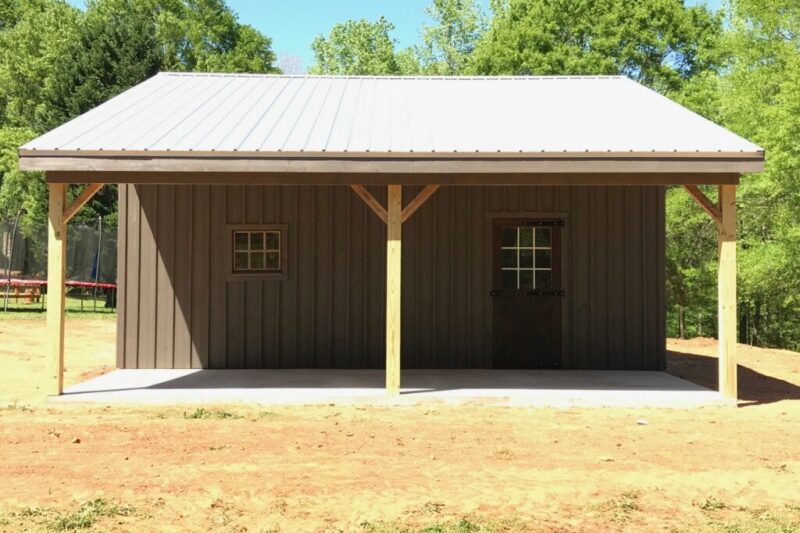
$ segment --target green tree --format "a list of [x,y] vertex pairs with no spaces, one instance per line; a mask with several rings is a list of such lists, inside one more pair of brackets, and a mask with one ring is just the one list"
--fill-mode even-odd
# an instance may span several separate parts
[[[800,135],[800,6],[794,1],[738,0],[728,13],[729,27],[722,42],[722,52],[727,61],[719,75],[708,71],[685,84],[682,102],[700,113],[764,147],[767,153],[765,172],[743,177],[738,188],[739,288],[740,341],[796,349],[800,348],[800,264],[796,261],[800,254],[800,148],[797,142]],[[695,271],[712,268],[717,257],[692,256],[684,251],[671,249],[667,260],[680,264],[683,269]],[[709,287],[689,303],[691,314],[715,314],[715,288]],[[686,226],[686,213],[667,205],[668,227],[674,232]],[[705,235],[704,240],[717,239],[714,227],[696,228]],[[677,308],[679,293],[669,291],[673,314]]]
[[72,45],[78,38],[78,23],[81,12],[61,1],[49,0],[22,0],[11,4],[15,7],[14,16],[7,18],[0,34],[0,122],[3,126],[26,127],[38,132],[43,132],[64,120],[65,116],[53,117],[53,110],[47,103],[58,96],[57,75]]
[[425,74],[447,75],[456,75],[462,72],[485,27],[485,18],[475,0],[433,0],[432,4],[426,8],[426,12],[433,21],[433,25],[424,25],[422,29],[422,44],[414,49]]
[[625,75],[662,92],[678,91],[687,79],[716,66],[718,59],[714,53],[722,29],[721,18],[702,7],[685,7],[680,0],[497,0],[492,4],[495,13],[489,28],[479,41],[470,60],[469,71],[479,74],[560,74],[588,74]]
[[[327,37],[319,36],[312,43],[316,63],[310,71],[317,74],[364,75],[394,75],[402,73],[395,51],[395,41],[390,35],[394,28],[392,23],[382,17],[373,23],[365,19],[347,21],[335,24]],[[406,56],[405,61],[410,61]]]

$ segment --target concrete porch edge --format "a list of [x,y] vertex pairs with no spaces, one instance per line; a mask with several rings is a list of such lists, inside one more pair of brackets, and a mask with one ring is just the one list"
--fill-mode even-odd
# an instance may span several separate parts
[[737,405],[735,401],[724,398],[721,394],[663,372],[647,371],[485,370],[404,370],[401,394],[394,397],[386,396],[383,370],[192,370],[154,369],[150,370],[117,370],[67,388],[62,396],[49,398],[52,404],[89,404],[168,405],[250,403],[258,405],[368,405],[477,404],[526,407],[574,407],[681,408]]

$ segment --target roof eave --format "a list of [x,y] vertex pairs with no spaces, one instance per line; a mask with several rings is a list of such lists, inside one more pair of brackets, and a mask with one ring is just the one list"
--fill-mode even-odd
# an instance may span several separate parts
[[20,169],[25,171],[140,172],[182,172],[327,173],[358,174],[458,173],[463,174],[546,173],[737,173],[741,174],[760,172],[764,170],[764,152],[556,152],[516,153],[502,152],[451,153],[433,152],[376,153],[228,152],[137,152],[20,150]]

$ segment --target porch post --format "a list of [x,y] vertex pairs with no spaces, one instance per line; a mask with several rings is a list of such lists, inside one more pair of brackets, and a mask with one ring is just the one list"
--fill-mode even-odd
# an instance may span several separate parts
[[390,395],[398,395],[400,390],[401,316],[401,239],[402,217],[402,185],[388,185],[387,214],[387,262],[386,307],[386,392]]
[[719,391],[725,398],[738,399],[736,346],[737,342],[737,309],[736,286],[737,279],[736,258],[736,185],[720,185],[719,190],[719,208],[721,212],[721,222],[719,232],[718,308],[719,368]]
[[51,395],[60,395],[63,391],[65,309],[66,233],[65,210],[66,184],[52,183],[48,185],[49,193],[48,255],[47,340],[47,351],[49,360],[50,376],[49,390]]

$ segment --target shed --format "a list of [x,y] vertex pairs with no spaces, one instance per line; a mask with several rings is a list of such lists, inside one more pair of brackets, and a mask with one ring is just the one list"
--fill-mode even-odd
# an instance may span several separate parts
[[[118,361],[119,368],[385,368],[387,393],[398,393],[402,368],[542,368],[656,370],[665,369],[665,189],[681,185],[719,225],[719,280],[720,392],[736,398],[736,187],[742,174],[763,170],[764,150],[625,77],[352,77],[161,73],[20,148],[20,168],[45,171],[50,194],[49,286],[63,287],[67,221],[103,184],[119,184]],[[64,297],[52,288],[47,310],[54,395],[63,390]],[[68,184],[88,184],[68,206],[65,193]],[[718,186],[718,202],[706,196],[699,185]]]

